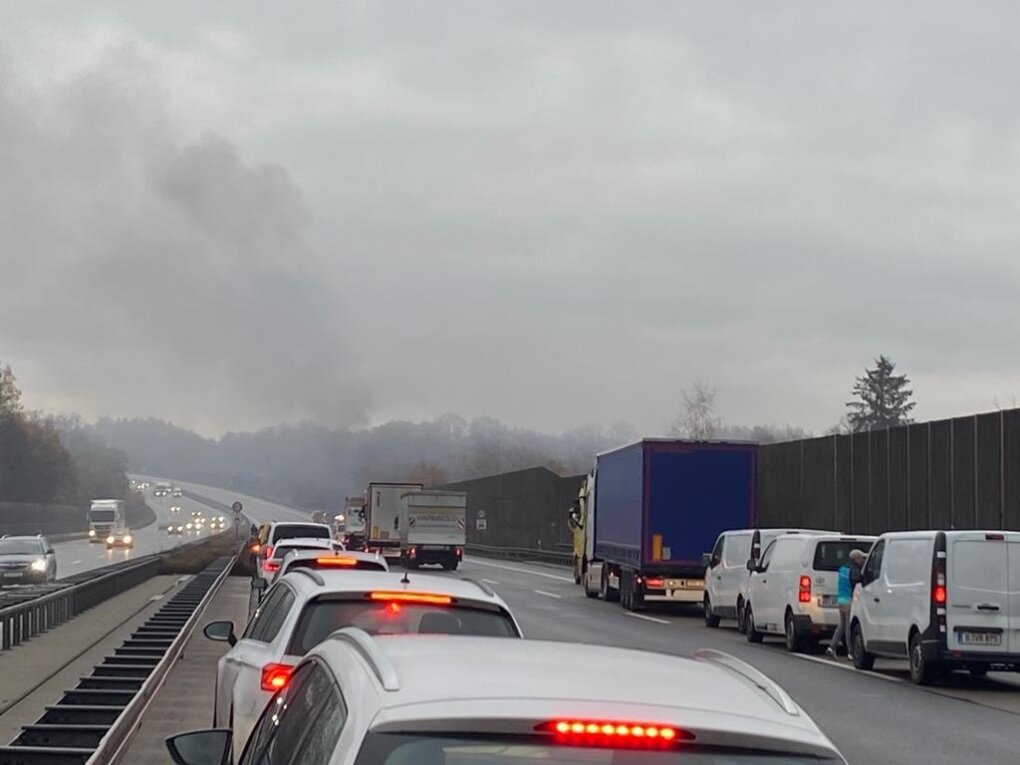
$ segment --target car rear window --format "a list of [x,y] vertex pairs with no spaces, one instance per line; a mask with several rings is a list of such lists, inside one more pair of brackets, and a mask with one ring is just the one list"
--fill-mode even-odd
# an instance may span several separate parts
[[538,762],[549,765],[836,765],[843,760],[792,754],[772,753],[725,747],[701,747],[688,745],[663,750],[660,746],[647,751],[632,747],[569,746],[535,738],[500,735],[454,736],[435,734],[368,733],[357,757],[356,765],[533,765]]
[[822,541],[817,544],[812,568],[817,571],[837,571],[843,566],[849,564],[849,553],[857,548],[867,555],[873,543],[869,541]]
[[319,599],[311,601],[305,606],[294,631],[288,651],[289,655],[302,655],[323,641],[333,632],[345,627],[357,627],[373,635],[402,634],[443,634],[494,637],[518,637],[513,621],[503,612],[463,607],[361,600],[342,600]]
[[328,554],[333,551],[333,547],[326,544],[304,544],[296,545],[287,543],[283,543],[275,546],[273,558],[281,558],[291,552],[297,551],[318,550]]
[[318,525],[306,524],[288,524],[277,526],[273,533],[273,540],[275,544],[284,539],[301,538],[316,538],[331,539],[331,533],[328,527]]

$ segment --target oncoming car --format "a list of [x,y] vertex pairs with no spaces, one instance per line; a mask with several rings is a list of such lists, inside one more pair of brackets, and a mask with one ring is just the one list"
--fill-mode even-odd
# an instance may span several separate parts
[[227,641],[232,647],[218,662],[214,718],[216,724],[227,725],[245,737],[274,692],[285,685],[291,671],[305,653],[338,629],[352,625],[373,634],[410,634],[479,635],[506,638],[521,638],[521,629],[503,601],[483,583],[421,574],[410,579],[394,573],[384,572],[298,569],[276,581],[238,639],[231,621],[210,622],[204,629],[209,639]]
[[[409,636],[372,637],[357,629],[343,629],[317,645],[296,669],[287,687],[273,697],[245,742],[236,730],[233,745],[241,764],[296,763],[303,765],[532,765],[539,762],[578,765],[846,765],[842,755],[788,694],[754,667],[719,651],[699,651],[693,659],[618,648],[555,642]],[[187,765],[229,762],[232,739],[230,730],[208,730],[179,735],[166,740],[175,762]],[[451,682],[451,667],[459,678],[484,678],[484,682]]]
[[172,523],[167,526],[167,533],[170,535],[181,535],[184,533],[185,527],[184,525],[177,523]]
[[118,547],[130,548],[134,548],[134,538],[131,532],[126,529],[119,529],[110,532],[105,539],[105,543],[108,550]]
[[49,542],[42,536],[5,536],[0,539],[0,585],[22,584],[52,581],[56,579],[57,565],[55,552]]

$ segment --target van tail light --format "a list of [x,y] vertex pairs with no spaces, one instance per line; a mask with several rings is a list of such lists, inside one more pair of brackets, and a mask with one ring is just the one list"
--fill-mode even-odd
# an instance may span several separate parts
[[946,576],[946,555],[944,551],[936,552],[933,570],[931,597],[940,634],[945,635],[947,631],[946,622],[947,589]]
[[542,723],[536,726],[536,731],[554,734],[558,742],[566,744],[596,746],[656,748],[668,747],[679,740],[692,740],[695,736],[689,732],[680,730],[670,725],[602,720],[572,719],[563,719]]
[[279,562],[271,560],[266,560],[263,567],[265,572],[274,573],[279,570],[280,566]]
[[287,664],[271,663],[266,665],[262,668],[261,679],[261,689],[265,691],[276,692],[286,687],[293,672],[294,667]]
[[811,577],[803,574],[799,579],[798,602],[801,603],[809,603],[811,600]]
[[456,549],[456,557],[458,558],[462,558],[463,554],[463,549],[459,547],[457,548]]

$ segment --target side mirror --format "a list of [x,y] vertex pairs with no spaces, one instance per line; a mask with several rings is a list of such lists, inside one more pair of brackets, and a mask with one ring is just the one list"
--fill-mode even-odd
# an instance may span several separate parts
[[701,565],[705,568],[709,568],[713,566],[713,561],[711,553],[703,553],[701,557]]
[[55,550],[53,548],[49,548],[46,550],[46,554],[55,554]]
[[211,640],[221,642],[228,642],[230,646],[234,646],[237,641],[234,631],[234,625],[232,621],[225,620],[211,622],[204,627],[203,632],[206,637]]
[[164,740],[173,761],[177,765],[228,765],[232,732],[228,729],[208,729],[178,734]]
[[750,572],[756,572],[758,568],[755,559],[748,559],[746,565],[746,569]]

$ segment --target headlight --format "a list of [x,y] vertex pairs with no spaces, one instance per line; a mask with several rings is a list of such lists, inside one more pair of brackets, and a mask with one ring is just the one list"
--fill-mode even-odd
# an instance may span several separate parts
[[123,541],[126,543],[131,543],[133,538],[129,535],[125,535],[127,536],[124,536]]
[[31,569],[38,572],[45,572],[47,569],[47,561],[43,558],[32,561],[31,565]]
[[107,536],[106,543],[111,545],[115,543],[115,537],[111,536]]
[[94,537],[96,536],[96,532],[95,529],[90,529],[88,533],[88,534],[90,537]]

